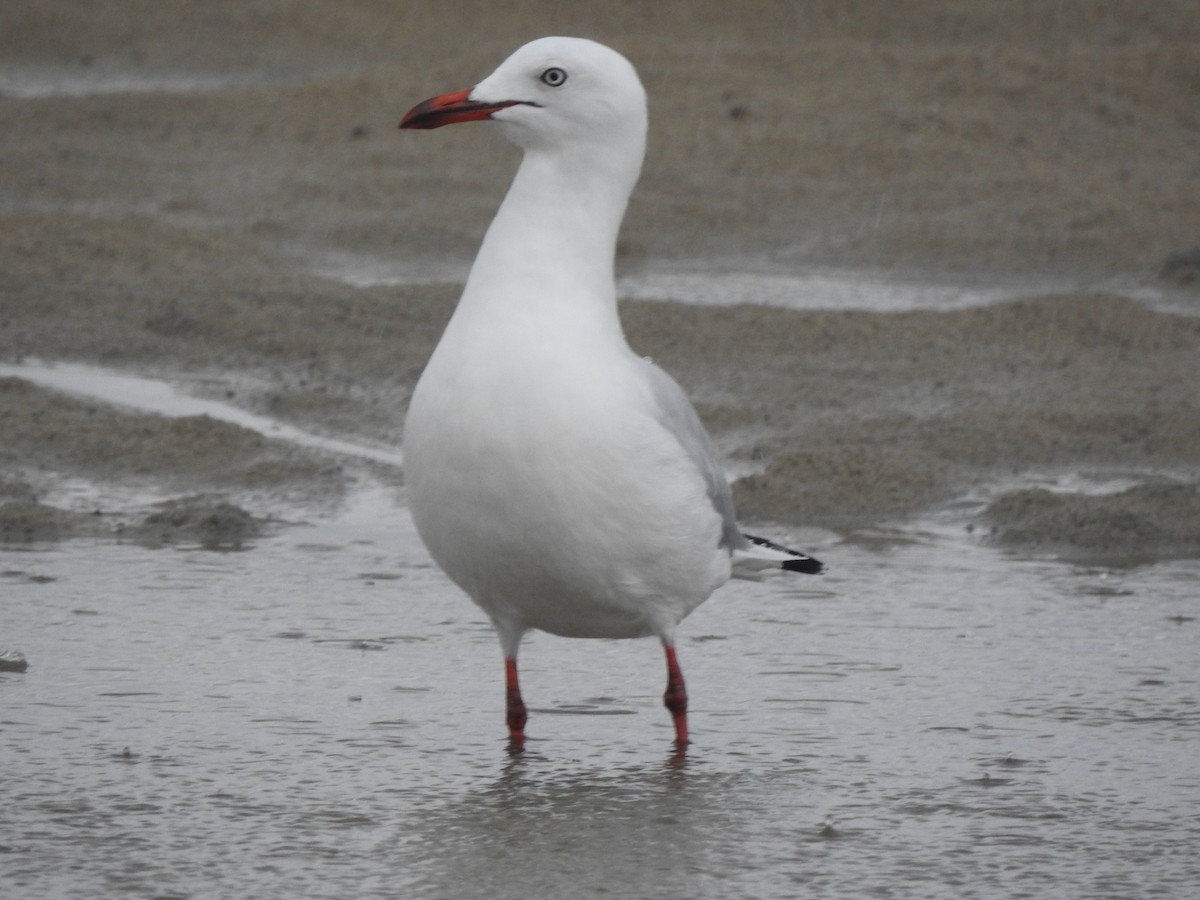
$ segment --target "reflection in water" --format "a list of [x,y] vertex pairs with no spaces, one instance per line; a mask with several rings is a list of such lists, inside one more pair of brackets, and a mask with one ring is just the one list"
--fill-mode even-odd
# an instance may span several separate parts
[[428,562],[406,515],[385,492],[367,491],[338,519],[293,529],[238,555],[84,542],[0,552],[0,646],[25,653],[27,672],[0,672],[5,777],[0,792],[10,827],[1,841],[6,893],[16,896],[175,896],[664,897],[923,896],[1044,894],[1047,885],[1071,884],[1079,896],[1183,895],[1200,880],[1194,746],[1200,730],[1195,648],[1197,562],[1111,572],[1005,557],[935,527],[891,542],[848,542],[827,549],[836,569],[811,591],[781,582],[730,585],[686,621],[679,642],[692,687],[695,743],[685,764],[671,764],[671,732],[656,694],[660,662],[654,642],[580,642],[534,634],[526,650],[529,703],[538,709],[523,758],[505,754],[500,655],[489,626]]
[[582,887],[609,884],[620,894],[638,883],[668,885],[681,896],[702,896],[699,884],[710,870],[721,870],[724,851],[713,842],[731,805],[718,779],[697,777],[672,763],[586,772],[564,770],[549,760],[517,759],[492,785],[459,798],[430,816],[416,855],[421,861],[418,885],[427,896],[461,896],[473,886],[494,885],[498,873],[503,873],[502,896],[572,897]]

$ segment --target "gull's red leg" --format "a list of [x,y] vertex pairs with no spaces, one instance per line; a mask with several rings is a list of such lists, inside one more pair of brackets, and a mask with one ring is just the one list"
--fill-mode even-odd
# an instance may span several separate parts
[[668,674],[667,688],[664,694],[664,704],[672,715],[676,734],[676,748],[682,752],[688,745],[687,710],[687,695],[684,681],[673,644],[664,644]]
[[519,686],[516,657],[505,657],[506,690],[506,711],[507,723],[510,735],[509,749],[511,753],[521,753],[524,748],[524,729],[527,719],[527,713],[521,694]]

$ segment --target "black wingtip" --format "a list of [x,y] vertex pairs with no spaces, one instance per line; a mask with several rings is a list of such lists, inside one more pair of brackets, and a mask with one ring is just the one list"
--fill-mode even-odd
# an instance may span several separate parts
[[794,558],[783,561],[780,566],[783,570],[807,574],[822,574],[825,570],[825,565],[818,560],[764,538],[748,534],[742,534],[751,543],[779,552],[791,554]]
[[825,570],[825,565],[818,560],[810,557],[800,557],[800,558],[784,561],[782,564],[782,568],[787,571],[797,572],[807,574],[822,574]]

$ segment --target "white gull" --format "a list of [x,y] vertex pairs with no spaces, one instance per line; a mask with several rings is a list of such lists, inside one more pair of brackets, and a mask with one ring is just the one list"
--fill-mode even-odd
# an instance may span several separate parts
[[590,40],[550,36],[524,45],[476,87],[428,99],[403,116],[401,128],[428,129],[459,122],[492,119],[524,152],[522,163],[473,263],[461,300],[413,393],[404,434],[407,494],[417,528],[436,563],[491,617],[504,652],[510,749],[523,749],[527,716],[518,685],[517,658],[521,638],[529,628],[582,639],[657,636],[665,647],[668,679],[664,701],[673,718],[678,750],[687,746],[686,693],[674,646],[676,625],[732,576],[756,577],[768,568],[819,573],[819,561],[739,531],[729,487],[706,431],[682,389],[666,372],[630,350],[619,322],[614,274],[616,237],[643,160],[647,122],[645,92],[632,65],[619,53]]

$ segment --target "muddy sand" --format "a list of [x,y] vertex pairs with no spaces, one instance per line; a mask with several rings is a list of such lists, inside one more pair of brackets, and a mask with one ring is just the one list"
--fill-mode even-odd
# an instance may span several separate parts
[[[323,433],[398,444],[408,395],[453,306],[459,287],[438,274],[469,260],[512,174],[518,154],[485,126],[399,134],[394,123],[417,100],[477,81],[521,42],[548,32],[587,35],[617,46],[637,64],[651,97],[651,147],[618,252],[622,273],[696,260],[744,273],[761,266],[1003,286],[1014,299],[981,307],[890,312],[624,302],[629,342],[676,375],[693,397],[729,464],[743,520],[846,534],[903,523],[972,496],[995,501],[966,524],[984,538],[1031,550],[1114,562],[1200,554],[1200,201],[1200,8],[1193,2],[809,3],[528,4],[499,20],[489,4],[136,3],[9,2],[0,9],[0,362],[68,360],[139,372]],[[0,541],[17,542],[103,533],[235,547],[300,508],[327,509],[353,484],[361,464],[202,417],[167,419],[51,391],[14,376],[0,379]],[[69,478],[170,492],[169,506],[84,508],[54,499]],[[381,261],[402,264],[409,283],[356,287],[332,274]],[[1121,490],[1036,490],[1037,480],[1120,484]],[[376,464],[371,475],[403,489],[401,472]]]

